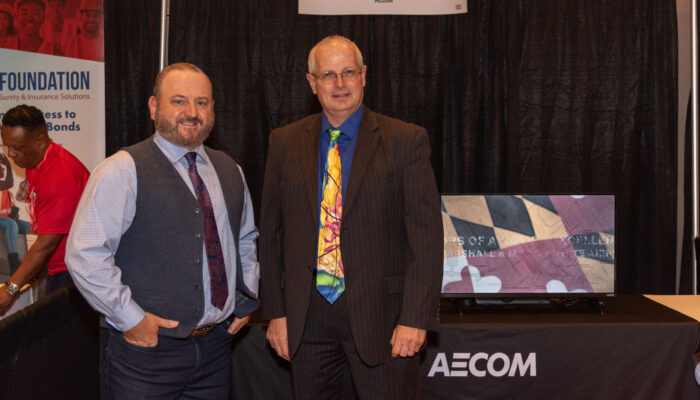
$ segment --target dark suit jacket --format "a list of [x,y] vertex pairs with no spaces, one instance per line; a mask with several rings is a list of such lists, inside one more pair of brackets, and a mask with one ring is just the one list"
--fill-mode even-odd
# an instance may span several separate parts
[[[430,161],[430,149],[427,133],[423,128],[375,113],[365,107],[343,205],[340,246],[345,273],[346,299],[353,338],[362,360],[369,365],[377,365],[390,357],[392,332],[397,324],[429,330],[438,330],[438,306],[442,275],[443,237],[440,201]],[[321,116],[316,114],[271,132],[263,192],[259,242],[261,269],[261,298],[264,318],[269,319],[286,316],[290,356],[294,356],[302,338],[311,292],[318,234],[318,159]]]

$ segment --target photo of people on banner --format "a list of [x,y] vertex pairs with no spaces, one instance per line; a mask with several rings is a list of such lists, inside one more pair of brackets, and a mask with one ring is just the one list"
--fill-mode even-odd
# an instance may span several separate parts
[[9,49],[75,58],[98,61],[104,61],[103,0],[0,0],[0,48]]
[[[18,249],[18,234],[24,234],[31,233],[31,226],[29,222],[20,219],[19,212],[19,207],[15,201],[27,202],[27,182],[26,180],[21,183],[17,196],[14,196],[10,190],[14,183],[14,179],[10,161],[4,153],[0,153],[0,231],[3,235],[5,248],[5,254],[0,254],[0,264],[4,261],[9,264],[10,274],[14,274],[21,262]],[[24,251],[26,254],[26,244]]]

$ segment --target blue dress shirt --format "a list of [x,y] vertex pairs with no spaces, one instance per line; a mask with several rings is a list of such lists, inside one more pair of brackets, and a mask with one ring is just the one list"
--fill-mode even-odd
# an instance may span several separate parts
[[364,106],[361,106],[342,124],[338,127],[333,127],[328,120],[326,114],[322,113],[319,147],[318,182],[318,211],[320,217],[320,207],[323,197],[323,182],[328,151],[328,147],[330,142],[329,128],[338,129],[342,132],[338,139],[338,143],[341,161],[342,189],[343,200],[345,198],[353,157],[363,113]]
[[[102,162],[91,175],[77,209],[67,242],[66,263],[76,286],[93,308],[105,315],[108,323],[120,331],[130,330],[144,318],[145,312],[132,298],[130,288],[121,282],[121,272],[114,259],[121,237],[130,227],[136,211],[137,183],[136,169],[133,158],[125,151],[119,151]],[[223,310],[213,307],[210,301],[209,276],[204,239],[202,239],[202,268],[205,311],[197,325],[222,321],[234,311],[237,273],[236,255],[240,255],[243,278],[248,288],[257,293],[259,271],[255,242],[258,232],[254,224],[252,201],[244,178],[244,207],[239,232],[231,232],[228,215],[218,177],[203,147],[199,146],[193,150],[197,153],[197,168],[211,196],[225,261],[229,295]],[[188,164],[184,156],[189,150],[172,144],[156,132],[153,141],[170,161],[195,198],[195,192],[188,174]],[[239,247],[235,247],[234,234],[239,234]]]

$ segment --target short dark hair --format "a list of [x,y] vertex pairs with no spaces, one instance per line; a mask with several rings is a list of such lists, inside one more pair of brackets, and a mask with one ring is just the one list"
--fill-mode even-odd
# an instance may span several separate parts
[[192,64],[188,63],[181,62],[172,64],[171,64],[162,69],[157,75],[155,79],[153,90],[152,94],[157,100],[161,84],[163,80],[168,73],[173,70],[182,70],[196,72],[204,74],[204,72],[198,67]]
[[15,127],[23,127],[25,134],[33,134],[46,133],[47,131],[46,122],[42,111],[37,108],[38,107],[22,104],[12,108],[5,113],[2,119],[2,126]]

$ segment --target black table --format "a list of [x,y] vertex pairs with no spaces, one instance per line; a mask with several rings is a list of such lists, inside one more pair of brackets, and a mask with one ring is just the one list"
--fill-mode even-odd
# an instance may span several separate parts
[[[606,306],[604,316],[595,308],[582,305],[552,307],[540,306],[475,307],[462,309],[443,299],[441,306],[441,326],[439,334],[430,334],[427,349],[420,355],[421,399],[700,399],[700,388],[694,381],[692,356],[696,351],[700,326],[697,321],[639,295],[605,299]],[[238,334],[234,346],[232,399],[291,399],[291,380],[288,364],[277,357],[265,341],[265,324],[258,320]]]

